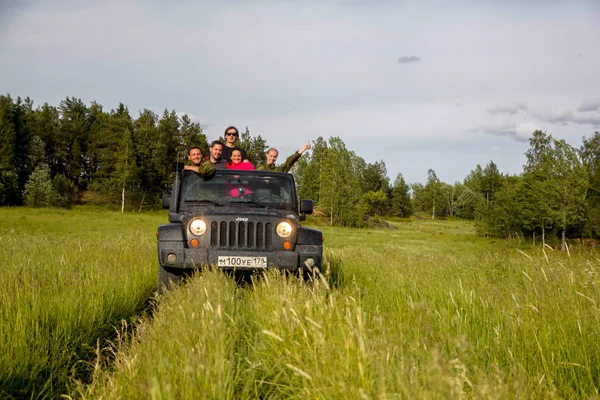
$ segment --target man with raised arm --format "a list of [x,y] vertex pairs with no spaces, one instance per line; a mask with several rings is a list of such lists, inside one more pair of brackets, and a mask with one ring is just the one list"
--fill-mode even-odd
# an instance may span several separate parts
[[309,141],[307,144],[291,155],[286,159],[284,163],[279,166],[275,165],[278,155],[278,150],[274,148],[268,149],[266,153],[266,163],[257,164],[256,169],[277,172],[289,172],[296,161],[300,158],[304,151],[308,150],[311,146]]

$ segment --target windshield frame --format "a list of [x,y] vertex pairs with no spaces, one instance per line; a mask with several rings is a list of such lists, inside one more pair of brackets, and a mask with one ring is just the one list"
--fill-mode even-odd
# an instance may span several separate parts
[[[231,207],[235,208],[246,205],[247,207],[258,211],[267,209],[276,210],[287,210],[298,214],[298,202],[294,177],[291,173],[275,172],[251,170],[216,170],[212,176],[208,177],[204,177],[193,171],[184,170],[177,174],[175,185],[175,196],[172,200],[173,211],[177,213],[193,211],[193,209],[200,208],[213,207],[217,209],[223,207]],[[211,199],[198,199],[196,204],[193,200],[188,207],[184,203],[186,195],[181,192],[189,187],[188,183],[190,179],[198,179],[198,183],[203,182],[208,182],[218,179],[228,181],[226,184],[231,184],[231,187],[238,187],[236,181],[242,179],[247,184],[251,182],[257,183],[261,180],[265,181],[262,188],[268,188],[268,180],[284,182],[289,189],[282,191],[286,198],[285,203],[274,203],[266,201],[257,202],[258,198],[240,195],[239,201],[237,197],[232,197],[233,201],[228,201],[222,197],[215,197]],[[271,187],[282,187],[276,185],[271,184]],[[289,200],[286,194],[289,190]],[[258,188],[251,185],[250,189],[254,188]]]

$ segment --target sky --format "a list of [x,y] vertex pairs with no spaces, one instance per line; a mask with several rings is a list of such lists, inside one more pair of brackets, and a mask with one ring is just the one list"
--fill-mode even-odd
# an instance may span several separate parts
[[521,173],[531,133],[538,128],[577,147],[600,127],[600,0],[467,0],[423,1],[365,0],[212,0],[192,1],[124,0],[84,1],[0,0],[0,93],[32,98],[38,106],[46,102],[56,106],[68,96],[102,104],[107,111],[124,102],[135,119],[145,107],[161,114],[166,109],[186,114],[200,124],[209,141],[218,138],[229,124],[261,136],[284,157],[320,136],[341,138],[349,149],[369,163],[383,160],[392,183],[399,172],[408,183],[425,182],[430,168],[446,183],[460,182],[477,166],[494,161],[502,173]]

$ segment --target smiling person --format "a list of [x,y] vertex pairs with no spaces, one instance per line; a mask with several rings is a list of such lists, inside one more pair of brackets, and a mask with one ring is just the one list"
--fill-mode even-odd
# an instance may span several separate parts
[[248,161],[243,159],[242,153],[242,149],[236,147],[231,150],[230,157],[225,167],[229,169],[250,170],[255,170],[254,166]]
[[225,160],[229,160],[232,149],[237,148],[241,151],[243,159],[243,161],[249,161],[247,154],[245,150],[237,147],[237,144],[239,136],[239,132],[237,128],[233,126],[229,126],[231,127],[226,128],[224,134],[225,142],[222,148],[222,153],[221,157]]
[[202,157],[201,149],[198,147],[192,147],[188,153],[188,160],[191,165],[185,165],[183,169],[186,170],[190,170],[198,173],[203,176],[207,176],[212,175],[215,171],[215,166],[210,162]]
[[188,153],[188,159],[194,166],[198,166],[201,164],[202,160],[202,153],[200,148],[198,147],[191,147]]
[[256,170],[264,170],[276,172],[289,172],[292,167],[296,161],[300,158],[304,151],[308,150],[311,146],[309,141],[307,144],[291,155],[286,159],[284,163],[279,166],[275,165],[278,155],[278,150],[274,148],[270,148],[266,153],[266,163],[261,163],[256,166]]
[[216,169],[226,169],[225,165],[226,161],[222,156],[223,144],[220,140],[214,140],[211,144],[209,148],[209,155],[206,159],[214,165]]

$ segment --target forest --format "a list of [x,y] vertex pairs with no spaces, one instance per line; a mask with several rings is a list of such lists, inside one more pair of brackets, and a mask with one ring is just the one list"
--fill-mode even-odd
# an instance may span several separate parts
[[[522,173],[513,175],[501,173],[492,160],[484,167],[477,165],[461,182],[447,183],[440,181],[432,168],[425,183],[407,183],[400,172],[391,182],[383,160],[369,163],[348,148],[340,137],[318,138],[313,141],[311,151],[300,159],[292,170],[298,184],[299,198],[313,198],[317,212],[331,225],[353,227],[371,226],[383,217],[412,217],[435,219],[453,217],[475,221],[478,233],[484,236],[525,238],[565,248],[568,238],[600,239],[600,133],[596,131],[577,148],[541,130],[531,134]],[[62,207],[67,208],[75,204],[101,204],[136,212],[159,208],[162,194],[169,190],[174,171],[185,162],[187,148],[198,146],[208,155],[208,141],[199,124],[191,121],[189,117],[166,109],[159,115],[145,108],[135,119],[123,103],[109,111],[93,100],[88,106],[81,99],[68,97],[57,106],[46,104],[35,107],[32,99],[0,94],[0,206]],[[263,162],[269,144],[259,135],[253,135],[247,127],[240,135],[239,146],[245,149],[253,163]]]

